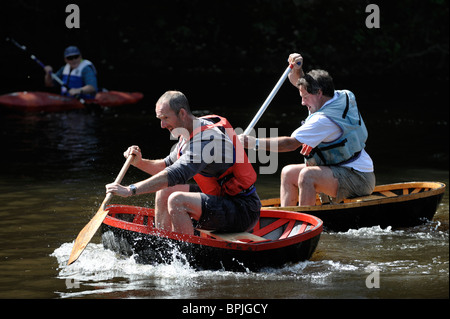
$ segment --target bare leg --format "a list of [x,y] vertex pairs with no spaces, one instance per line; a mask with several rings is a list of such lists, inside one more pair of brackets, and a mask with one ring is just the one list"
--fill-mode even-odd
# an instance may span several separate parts
[[174,192],[169,196],[168,201],[168,212],[171,220],[172,226],[172,231],[179,233],[193,235],[194,233],[194,229],[191,220],[191,218],[198,220],[200,219],[202,212],[202,206],[201,197],[200,193]]
[[188,192],[189,190],[189,185],[177,185],[175,186],[166,188],[156,192],[155,203],[155,224],[156,228],[159,228],[165,230],[172,231],[172,225],[170,216],[168,212],[168,199],[171,194],[177,191]]
[[309,166],[303,168],[300,173],[298,177],[299,193],[299,205],[315,205],[316,199],[316,193],[324,193],[335,198],[337,194],[338,185],[338,181],[333,175],[332,171],[329,167],[323,166]]
[[301,170],[306,166],[303,164],[294,164],[285,166],[282,170],[281,176],[280,193],[281,206],[293,206],[297,205],[299,192],[298,185],[298,180]]

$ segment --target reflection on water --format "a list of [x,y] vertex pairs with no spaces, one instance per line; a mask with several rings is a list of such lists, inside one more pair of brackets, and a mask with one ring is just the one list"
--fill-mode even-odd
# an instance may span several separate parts
[[[169,140],[168,133],[160,129],[159,123],[145,107],[128,110],[114,110],[93,113],[81,112],[30,115],[0,114],[1,140],[0,145],[4,153],[0,160],[0,298],[106,298],[129,297],[162,298],[448,298],[449,243],[448,232],[448,189],[433,221],[418,227],[396,230],[375,227],[339,233],[324,233],[312,260],[276,269],[269,269],[256,273],[235,273],[223,271],[196,271],[176,259],[172,265],[137,265],[132,258],[124,259],[103,248],[97,234],[77,262],[69,266],[65,266],[73,241],[80,230],[96,212],[105,195],[103,185],[113,181],[124,161],[122,153],[130,144],[140,145],[145,157],[156,158],[164,157],[174,142]],[[376,157],[377,184],[396,182],[428,180],[448,183],[448,168],[439,164],[435,167],[417,162],[406,152],[397,152],[396,157],[409,156],[404,162],[393,162],[383,156]],[[279,175],[260,175],[258,182],[258,193],[264,198],[279,196]],[[154,195],[129,199],[113,198],[113,203],[153,206]],[[366,279],[370,273],[371,266],[379,270],[380,288],[367,288]],[[241,122],[240,114],[219,108],[211,111],[220,114],[228,113],[231,122],[243,127],[250,121]],[[126,184],[143,179],[145,175],[131,167],[122,183]],[[298,154],[283,154],[280,158],[280,166],[298,159]],[[398,125],[385,122],[384,130],[398,131]],[[384,138],[390,133],[383,131],[382,138],[385,152],[390,152]],[[375,134],[371,134],[371,145],[380,145]],[[275,118],[278,114],[269,112],[263,119]],[[397,150],[396,144],[391,146],[391,150]]]

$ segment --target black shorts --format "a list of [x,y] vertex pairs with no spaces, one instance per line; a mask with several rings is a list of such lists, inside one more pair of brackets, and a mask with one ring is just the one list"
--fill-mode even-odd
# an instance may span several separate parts
[[[214,196],[201,193],[202,205],[202,214],[199,221],[194,221],[194,227],[209,230],[215,230],[221,232],[239,232],[250,231],[256,224],[259,219],[261,206],[260,199],[255,190],[252,194],[247,195],[227,196]],[[190,192],[201,192],[199,187],[196,185],[190,185]]]

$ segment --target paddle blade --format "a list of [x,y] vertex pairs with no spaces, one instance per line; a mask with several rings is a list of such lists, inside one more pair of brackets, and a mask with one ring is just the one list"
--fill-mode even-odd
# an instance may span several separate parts
[[102,205],[96,214],[85,227],[81,230],[76,239],[69,258],[67,266],[69,265],[78,259],[81,254],[96,232],[102,223],[109,211],[103,209],[104,205]]

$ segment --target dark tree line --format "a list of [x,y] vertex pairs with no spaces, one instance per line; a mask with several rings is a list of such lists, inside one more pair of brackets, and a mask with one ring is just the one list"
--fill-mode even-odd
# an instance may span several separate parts
[[[62,50],[69,44],[78,44],[87,58],[95,61],[104,81],[117,80],[118,74],[125,79],[160,75],[175,76],[179,74],[211,74],[221,76],[251,73],[255,76],[280,73],[283,69],[287,55],[294,51],[303,53],[310,67],[323,67],[340,76],[358,76],[362,77],[391,75],[408,77],[418,72],[448,81],[449,28],[448,1],[442,0],[363,1],[359,0],[280,0],[220,1],[216,0],[126,1],[25,1],[9,1],[2,3],[1,29],[2,37],[12,36],[23,42],[43,60],[56,65],[62,62]],[[18,51],[2,42],[2,56],[4,71],[16,75],[18,63],[30,67]],[[78,4],[81,14],[81,26],[78,30],[65,28],[66,6],[70,3]],[[380,29],[370,29],[365,26],[366,6],[370,3],[377,3],[380,9]]]

